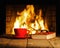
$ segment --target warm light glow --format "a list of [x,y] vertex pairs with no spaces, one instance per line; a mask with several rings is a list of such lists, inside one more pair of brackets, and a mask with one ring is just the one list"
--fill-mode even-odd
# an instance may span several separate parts
[[[32,5],[27,5],[25,9],[21,12],[18,12],[17,10],[17,15],[21,15],[17,17],[16,16],[16,21],[15,21],[13,29],[14,28],[25,28],[29,30],[31,32],[28,34],[35,34],[36,32],[36,30],[48,30],[48,27],[46,21],[44,25],[44,21],[42,17],[42,10],[41,8],[38,15],[35,14],[34,10],[34,6]],[[37,16],[36,17],[36,18],[33,17]]]
[[42,19],[39,23],[40,23],[41,30],[45,30],[44,23]]
[[35,21],[35,29],[38,30],[39,29],[39,25],[37,21]]
[[20,26],[19,22],[20,23],[18,19],[16,17],[16,22],[14,24],[14,28],[19,28],[19,24]]
[[31,34],[35,34],[36,32],[34,29]]

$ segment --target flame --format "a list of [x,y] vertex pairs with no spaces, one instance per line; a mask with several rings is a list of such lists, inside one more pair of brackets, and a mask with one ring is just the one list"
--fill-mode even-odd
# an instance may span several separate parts
[[[27,5],[25,9],[21,12],[17,12],[17,15],[21,15],[18,17],[16,17],[16,21],[15,21],[13,29],[14,28],[25,28],[29,30],[31,32],[28,34],[35,34],[37,29],[38,31],[39,29],[42,30],[48,30],[48,27],[46,21],[44,26],[44,21],[42,17],[42,12],[41,8],[38,15],[35,14],[34,10],[34,6],[32,5]],[[36,18],[33,17],[37,16],[36,17]]]
[[42,30],[45,30],[44,23],[42,19],[39,23],[41,27]]
[[40,10],[39,15],[39,20],[38,21],[40,25],[42,31],[43,30],[48,30],[47,22],[46,21],[44,25],[44,21],[42,17],[42,10]]
[[16,18],[16,22],[14,24],[14,28],[19,28],[19,24],[20,26],[19,22],[20,23],[18,19],[19,18]]

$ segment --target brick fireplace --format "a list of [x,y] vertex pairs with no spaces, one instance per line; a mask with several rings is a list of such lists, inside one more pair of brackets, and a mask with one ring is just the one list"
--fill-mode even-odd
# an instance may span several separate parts
[[[39,5],[37,4],[37,5],[34,5],[35,11],[36,14],[38,14],[39,9],[42,9],[42,16],[44,21],[47,21],[48,29],[50,30],[48,32],[56,32],[57,33],[56,31],[56,6],[55,5],[45,5],[43,6],[43,5]],[[5,34],[10,34],[11,35],[12,34],[12,30],[14,26],[14,24],[16,20],[16,17],[18,17],[19,15],[17,15],[17,10],[18,12],[22,12],[24,8],[26,8],[26,5],[23,4],[22,5],[6,5],[6,31]],[[15,39],[13,38],[14,36],[10,36],[8,35],[8,38],[11,37],[10,39],[7,40],[8,43],[6,44],[8,47],[10,44],[11,46],[15,46],[16,43],[16,46],[18,46],[19,45],[20,46],[20,44],[16,42],[20,42],[22,44],[23,43],[23,40],[24,40],[24,42],[26,42],[27,43],[27,46],[33,45],[35,47],[35,45],[34,45],[36,41],[41,42],[41,40],[38,41],[38,40],[36,40],[34,41],[33,37],[32,39],[28,39],[28,38],[26,38],[26,41],[25,41],[25,39],[22,39],[22,41],[21,42],[17,40],[21,40],[21,39]],[[41,45],[44,45],[44,42],[45,40],[42,41],[43,42],[43,44],[40,45],[40,43],[36,43],[36,46],[41,46]],[[4,42],[5,44],[6,40],[5,40],[2,38],[1,41],[2,41],[1,43]],[[52,42],[50,40],[46,40],[47,41],[50,43],[50,46]],[[34,43],[34,44],[31,44],[31,42],[28,41],[33,40],[32,43]],[[40,39],[38,38],[39,35],[36,35],[38,39]],[[47,45],[45,44],[46,46],[48,46],[48,44]],[[55,41],[55,40],[52,40],[52,41]],[[12,40],[11,38],[13,38]],[[15,44],[13,42],[15,42]],[[13,41],[11,42],[11,41]],[[2,19],[3,20],[3,19]],[[3,28],[4,28],[4,27]],[[33,35],[34,36],[34,35]],[[6,36],[7,37],[7,36]],[[2,39],[3,39],[3,40]],[[5,42],[4,41],[5,41]],[[51,43],[50,43],[51,42]]]
[[[44,17],[47,21],[49,31],[56,32],[56,6],[52,5],[48,6],[43,6],[45,7],[42,6],[37,5],[33,6],[35,7],[35,13],[37,14],[39,9],[42,9],[43,11],[43,19]],[[20,12],[24,9],[26,5],[15,5],[17,6],[13,5],[10,5],[6,6],[6,34],[11,34],[12,33],[12,29],[14,25],[14,23],[16,19],[16,17],[20,15],[17,15],[17,10],[18,11],[20,11]],[[36,6],[37,6],[37,7],[36,8]]]
[[[10,6],[6,6],[6,34],[11,34],[13,26],[14,26],[14,21],[15,23],[16,18],[18,15],[17,16],[17,11],[22,11],[25,7],[27,5],[19,5],[13,6],[15,5],[8,5]],[[56,32],[56,7],[52,5],[53,6],[40,7],[42,6],[36,5],[35,6],[36,11],[35,9],[36,13],[39,12],[37,10],[41,8],[42,8],[43,12],[43,16],[47,21],[48,27],[50,32],[51,31]],[[37,6],[37,7],[36,8],[36,6]]]

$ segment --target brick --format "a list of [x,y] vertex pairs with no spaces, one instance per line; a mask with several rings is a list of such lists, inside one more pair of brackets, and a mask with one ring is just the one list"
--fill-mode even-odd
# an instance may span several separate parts
[[6,22],[10,22],[11,18],[10,17],[6,17]]
[[7,28],[6,29],[6,34],[11,34],[11,28],[9,27]]

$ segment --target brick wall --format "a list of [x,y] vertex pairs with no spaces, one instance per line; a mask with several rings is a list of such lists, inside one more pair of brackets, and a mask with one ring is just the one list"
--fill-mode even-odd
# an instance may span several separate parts
[[55,6],[51,6],[49,7],[48,8],[46,14],[46,18],[48,22],[49,30],[51,31],[55,31],[56,33],[56,7]]
[[7,8],[6,6],[6,34],[11,34],[13,26],[16,16],[16,12],[12,6],[8,6]]

